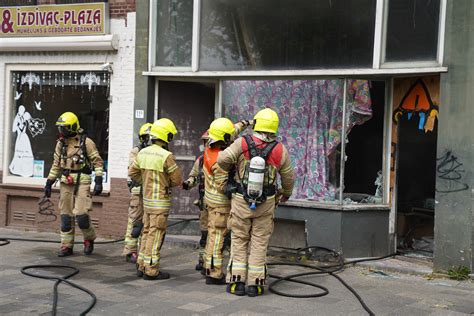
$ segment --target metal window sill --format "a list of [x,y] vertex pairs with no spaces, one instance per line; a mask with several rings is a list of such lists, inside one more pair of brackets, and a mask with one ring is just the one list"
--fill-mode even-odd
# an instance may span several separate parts
[[384,204],[361,204],[363,203],[355,204],[348,204],[344,205],[338,204],[334,202],[320,202],[304,200],[290,200],[279,205],[284,206],[290,206],[304,208],[309,208],[329,210],[340,211],[351,211],[366,210],[364,211],[370,210],[376,211],[380,210],[382,211],[386,211],[391,209],[390,205]]

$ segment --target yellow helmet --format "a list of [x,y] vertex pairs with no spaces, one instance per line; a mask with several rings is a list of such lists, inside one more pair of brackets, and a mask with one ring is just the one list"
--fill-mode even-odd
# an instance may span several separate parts
[[141,137],[149,134],[150,132],[150,130],[153,124],[151,123],[146,123],[142,125],[139,131],[139,137]]
[[172,137],[178,133],[174,124],[171,120],[166,118],[162,118],[154,122],[150,130],[150,135],[151,139],[158,139],[168,143],[174,138]]
[[77,117],[74,113],[70,112],[65,112],[60,116],[56,122],[56,126],[58,126],[60,134],[65,135],[63,136],[68,136],[72,134],[77,133],[80,127],[79,122]]
[[255,125],[253,129],[254,131],[261,132],[267,132],[276,134],[278,130],[279,122],[279,118],[277,113],[271,109],[267,108],[264,109],[259,111],[254,117]]
[[232,135],[234,134],[235,130],[234,124],[227,118],[218,118],[213,121],[210,126],[208,131],[209,133],[209,138],[213,141],[223,141],[227,143],[231,140]]

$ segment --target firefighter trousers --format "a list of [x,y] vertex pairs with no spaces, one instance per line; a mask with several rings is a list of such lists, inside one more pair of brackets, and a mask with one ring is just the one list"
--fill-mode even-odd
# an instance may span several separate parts
[[60,231],[61,241],[61,247],[73,248],[74,244],[75,228],[75,222],[77,219],[77,223],[82,232],[84,240],[95,240],[96,234],[88,213],[92,210],[92,198],[90,192],[90,183],[79,184],[76,194],[74,194],[76,185],[61,183],[60,186],[60,195],[59,206],[61,217],[61,227]]
[[243,282],[249,285],[264,285],[267,278],[266,258],[269,241],[273,231],[274,223],[273,223],[275,208],[275,197],[270,197],[263,203],[257,206],[256,210],[251,210],[246,202],[241,195],[238,194],[232,198],[232,206],[228,223],[228,227],[232,231],[231,240],[231,253],[228,268],[228,273],[226,278],[228,282]]
[[227,227],[227,222],[229,215],[229,207],[211,207],[207,206],[208,214],[208,234],[206,246],[206,256],[205,261],[206,275],[218,279],[224,275],[222,270],[223,258],[222,250],[225,236],[228,232]]
[[140,232],[141,234],[142,226],[143,212],[142,195],[138,194],[132,194],[130,198],[129,206],[128,211],[128,219],[126,231],[124,244],[123,255],[127,255],[133,252],[138,252],[138,243]]
[[144,224],[141,238],[139,255],[137,261],[137,266],[139,270],[150,276],[155,276],[159,274],[160,262],[160,252],[166,232],[169,209],[165,209],[157,211],[156,209],[151,210],[144,206],[143,224]]
[[208,213],[207,209],[202,209],[204,210],[200,210],[199,218],[200,224],[201,238],[199,242],[199,259],[198,259],[201,264],[204,264],[205,260],[205,251],[207,242],[208,232]]

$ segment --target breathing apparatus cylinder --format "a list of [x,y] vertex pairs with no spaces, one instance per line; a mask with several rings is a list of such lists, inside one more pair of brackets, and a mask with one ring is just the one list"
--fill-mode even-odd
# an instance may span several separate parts
[[256,206],[257,199],[262,196],[263,190],[266,162],[262,157],[256,156],[251,159],[249,165],[248,171],[248,175],[247,194],[249,198],[249,205],[250,209],[255,210]]

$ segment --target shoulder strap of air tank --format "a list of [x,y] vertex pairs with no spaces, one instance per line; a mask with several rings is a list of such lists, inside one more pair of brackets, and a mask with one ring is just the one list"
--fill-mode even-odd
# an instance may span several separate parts
[[277,141],[273,141],[273,142],[268,143],[266,147],[261,151],[261,157],[267,161],[272,151],[278,143]]
[[250,158],[250,160],[255,157],[258,156],[260,156],[260,154],[253,139],[251,135],[245,135],[243,136],[247,144]]
[[80,136],[80,146],[82,153],[82,154],[84,157],[87,165],[90,165],[89,157],[88,156],[86,142],[87,136],[85,133],[81,133]]

